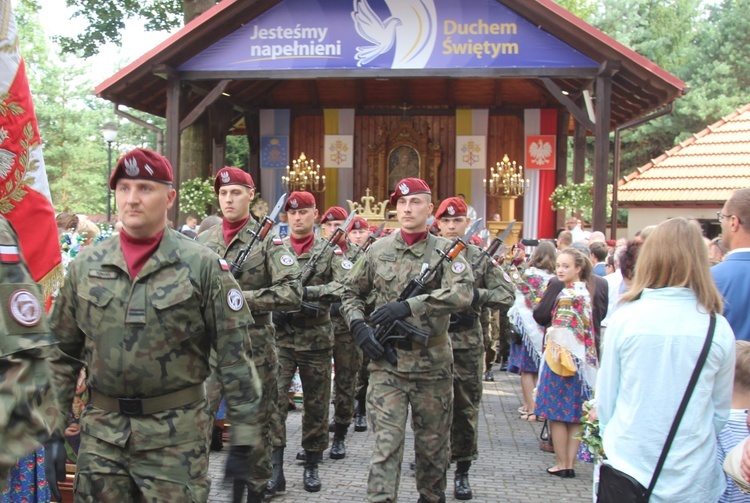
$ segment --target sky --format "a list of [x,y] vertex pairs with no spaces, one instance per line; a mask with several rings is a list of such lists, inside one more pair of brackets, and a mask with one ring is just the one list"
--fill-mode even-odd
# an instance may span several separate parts
[[[89,69],[88,73],[95,86],[108,78],[118,70],[136,59],[166,39],[171,34],[166,32],[148,32],[142,29],[142,22],[138,19],[132,19],[126,22],[126,27],[122,37],[122,47],[118,47],[114,44],[110,43],[100,48],[100,53],[83,61]],[[73,36],[86,28],[86,19],[72,17],[75,9],[66,7],[66,0],[40,0],[41,7],[40,20],[47,37],[51,39],[54,35]],[[19,0],[11,0],[11,4],[15,8]],[[23,37],[23,27],[19,27],[20,36]]]

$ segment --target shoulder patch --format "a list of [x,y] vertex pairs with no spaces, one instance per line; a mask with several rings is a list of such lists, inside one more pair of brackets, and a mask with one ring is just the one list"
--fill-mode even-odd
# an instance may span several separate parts
[[43,313],[39,300],[29,291],[25,289],[19,289],[12,293],[9,300],[10,313],[13,319],[19,324],[26,327],[31,327],[37,325],[40,321]]
[[336,246],[334,249],[334,254],[339,255],[343,255],[344,252],[343,251],[340,247]]
[[503,276],[504,278],[507,282],[512,283],[512,281],[510,277],[507,272],[503,271]]
[[273,238],[272,242],[273,244],[278,246],[283,244],[283,239],[276,237],[277,238]]
[[222,270],[225,271],[229,271],[230,269],[228,264],[225,259],[221,258],[219,258],[218,261]]
[[16,263],[20,262],[20,256],[18,248],[15,244],[0,244],[0,262],[9,264],[12,263]]
[[290,266],[294,264],[294,260],[293,257],[288,254],[284,254],[279,258],[279,262],[283,265],[286,266]]
[[451,267],[452,272],[459,274],[465,271],[466,269],[466,265],[462,262],[454,262]]
[[233,311],[237,312],[243,307],[244,303],[244,298],[241,292],[237,289],[233,289],[229,290],[227,294],[227,304],[229,308]]
[[353,265],[353,264],[350,260],[346,259],[344,259],[341,263],[342,268],[346,270],[348,270],[352,269]]

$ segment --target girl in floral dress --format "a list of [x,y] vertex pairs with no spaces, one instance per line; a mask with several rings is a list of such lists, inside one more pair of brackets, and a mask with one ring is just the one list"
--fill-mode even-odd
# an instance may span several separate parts
[[520,373],[524,404],[522,408],[524,412],[520,418],[531,421],[538,420],[535,412],[533,397],[533,390],[536,385],[539,361],[542,353],[543,329],[533,320],[533,310],[543,295],[549,280],[553,275],[555,266],[556,248],[549,242],[542,242],[535,250],[529,262],[529,266],[521,273],[515,270],[512,274],[516,287],[516,299],[508,314],[509,321],[521,335],[522,341],[516,344],[511,344],[508,370]]
[[580,251],[568,248],[558,254],[556,266],[557,278],[566,285],[556,299],[551,326],[547,329],[545,350],[537,389],[536,412],[548,419],[557,461],[556,465],[547,469],[549,474],[565,478],[575,477],[574,466],[580,443],[575,437],[579,434],[583,403],[590,397],[592,388],[595,384],[598,363],[593,332],[591,325],[591,302],[587,283],[591,274],[591,263]]

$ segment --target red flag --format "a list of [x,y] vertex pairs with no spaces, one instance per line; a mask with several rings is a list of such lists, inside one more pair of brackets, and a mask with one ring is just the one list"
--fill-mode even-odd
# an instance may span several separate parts
[[0,213],[12,223],[19,237],[21,251],[28,265],[34,280],[42,284],[45,297],[49,297],[62,280],[61,256],[57,229],[41,147],[41,142],[24,64],[18,48],[18,30],[11,9],[10,0],[0,0]]

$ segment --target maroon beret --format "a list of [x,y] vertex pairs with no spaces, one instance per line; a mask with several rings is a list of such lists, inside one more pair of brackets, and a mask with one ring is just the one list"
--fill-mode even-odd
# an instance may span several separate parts
[[344,208],[337,206],[332,206],[325,212],[321,218],[321,223],[328,221],[342,221],[348,219],[348,212]]
[[400,197],[408,195],[419,194],[431,194],[431,190],[428,184],[423,180],[416,178],[405,178],[398,183],[393,193],[391,194],[390,199],[391,204],[395,205]]
[[227,185],[241,185],[249,188],[254,189],[254,182],[250,174],[236,167],[223,167],[217,174],[214,181],[214,191],[218,194],[220,187]]
[[469,238],[468,243],[476,246],[483,247],[484,245],[484,241],[480,236],[475,234]]
[[168,184],[172,184],[173,180],[173,169],[167,158],[153,151],[139,148],[131,151],[123,155],[119,160],[115,168],[110,177],[109,184],[110,189],[115,190],[117,181],[121,178],[147,180]]
[[462,217],[467,215],[467,206],[464,201],[457,197],[451,197],[443,200],[439,206],[435,216],[436,219],[440,219],[444,217]]
[[[367,220],[361,217],[355,217],[350,224],[347,230],[347,232],[354,230],[370,230]],[[376,227],[373,231],[378,229]]]
[[315,197],[310,193],[306,191],[295,191],[290,194],[284,206],[285,211],[316,207]]

